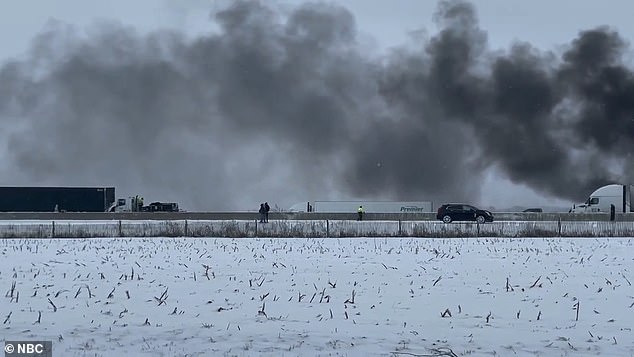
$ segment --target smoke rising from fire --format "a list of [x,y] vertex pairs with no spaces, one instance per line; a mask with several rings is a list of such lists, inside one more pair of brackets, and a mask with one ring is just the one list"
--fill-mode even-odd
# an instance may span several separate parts
[[87,36],[78,36],[71,27],[56,25],[35,38],[27,59],[6,62],[0,66],[0,119],[6,144],[2,173],[6,185],[112,185],[124,192],[180,202],[190,210],[245,209],[262,200],[293,202],[311,199],[358,198],[408,200],[478,200],[480,183],[489,169],[496,169],[513,181],[550,196],[575,200],[600,185],[612,182],[632,182],[634,172],[630,151],[634,144],[634,74],[625,59],[630,49],[621,35],[606,27],[584,30],[560,52],[539,49],[529,43],[517,43],[505,50],[491,49],[485,29],[480,28],[475,7],[466,1],[440,1],[434,17],[440,30],[412,46],[403,46],[384,59],[361,48],[355,18],[346,8],[324,3],[304,4],[284,14],[274,6],[255,1],[237,1],[213,16],[221,32],[190,39],[172,30],[142,34],[118,24],[100,24]]

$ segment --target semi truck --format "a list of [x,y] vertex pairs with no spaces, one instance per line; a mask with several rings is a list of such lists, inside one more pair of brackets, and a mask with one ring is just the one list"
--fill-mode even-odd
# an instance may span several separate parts
[[433,207],[432,202],[424,201],[309,201],[295,204],[288,210],[291,212],[309,212],[332,213],[356,213],[361,205],[366,213],[428,213],[433,212]]
[[180,211],[177,203],[153,202],[148,205],[144,205],[143,198],[138,196],[134,196],[126,198],[120,198],[108,208],[108,212],[178,212]]
[[104,212],[111,206],[115,199],[115,187],[31,187],[5,186],[0,188],[0,212]]
[[611,209],[611,205],[614,205],[616,213],[634,213],[634,208],[631,206],[634,198],[634,185],[630,184],[610,184],[601,187],[592,192],[584,204],[575,204],[570,210],[571,213],[610,213]]
[[0,188],[0,212],[160,212],[180,212],[179,208],[177,203],[152,202],[147,206],[143,204],[143,199],[138,196],[115,199],[115,187],[49,187],[41,186],[35,187],[5,186]]

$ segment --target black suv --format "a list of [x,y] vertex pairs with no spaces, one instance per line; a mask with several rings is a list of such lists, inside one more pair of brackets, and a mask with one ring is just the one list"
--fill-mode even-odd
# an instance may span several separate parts
[[447,204],[440,206],[437,212],[437,219],[441,220],[445,223],[449,223],[453,221],[475,221],[481,224],[488,222],[493,222],[494,217],[490,211],[482,210],[470,205],[464,204]]

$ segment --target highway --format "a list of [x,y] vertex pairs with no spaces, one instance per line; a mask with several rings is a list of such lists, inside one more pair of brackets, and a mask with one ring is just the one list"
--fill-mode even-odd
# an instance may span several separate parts
[[[106,213],[65,213],[45,212],[41,213],[21,212],[0,212],[0,220],[142,220],[258,220],[260,215],[256,212],[152,212]],[[557,213],[530,213],[494,212],[495,221],[609,221],[609,214],[605,213],[585,214]],[[357,213],[319,213],[315,212],[305,213],[271,212],[268,220],[357,220]],[[365,213],[364,220],[372,221],[423,221],[436,220],[436,213]],[[634,213],[616,215],[616,221],[634,221]]]

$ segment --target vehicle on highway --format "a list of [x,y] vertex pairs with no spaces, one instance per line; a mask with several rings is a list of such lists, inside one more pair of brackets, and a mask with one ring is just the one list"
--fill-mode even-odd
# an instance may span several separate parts
[[34,187],[22,186],[2,186],[0,189],[0,212],[104,212],[115,200],[115,188],[98,186],[96,187],[65,187],[43,186]]
[[603,212],[607,213],[611,211],[611,206],[614,206],[615,212],[620,213],[634,213],[634,207],[632,203],[634,200],[634,185],[630,184],[610,184],[601,187],[592,192],[584,204],[575,204],[570,210],[569,213],[599,213]]
[[138,196],[115,199],[115,187],[91,187],[79,186],[73,187],[37,186],[33,187],[23,186],[0,186],[0,212],[58,212],[62,213],[79,212],[179,212],[178,204],[173,202],[154,202],[147,206],[143,205],[143,198]]
[[493,214],[490,211],[479,209],[471,205],[465,204],[444,204],[438,208],[437,215],[437,219],[441,220],[445,223],[450,223],[453,221],[475,221],[480,224],[487,222],[493,222],[494,218]]
[[543,213],[543,209],[541,208],[530,208],[523,210],[523,213]]
[[168,203],[164,202],[155,202],[151,203],[147,206],[143,204],[143,198],[138,196],[126,198],[121,198],[117,200],[114,204],[112,204],[108,210],[108,212],[180,212],[180,210],[177,203],[171,202]]
[[365,213],[433,213],[433,206],[431,201],[311,201],[307,202],[301,202],[292,206],[289,211],[292,212],[305,212],[328,213],[356,213],[359,206],[363,206]]

